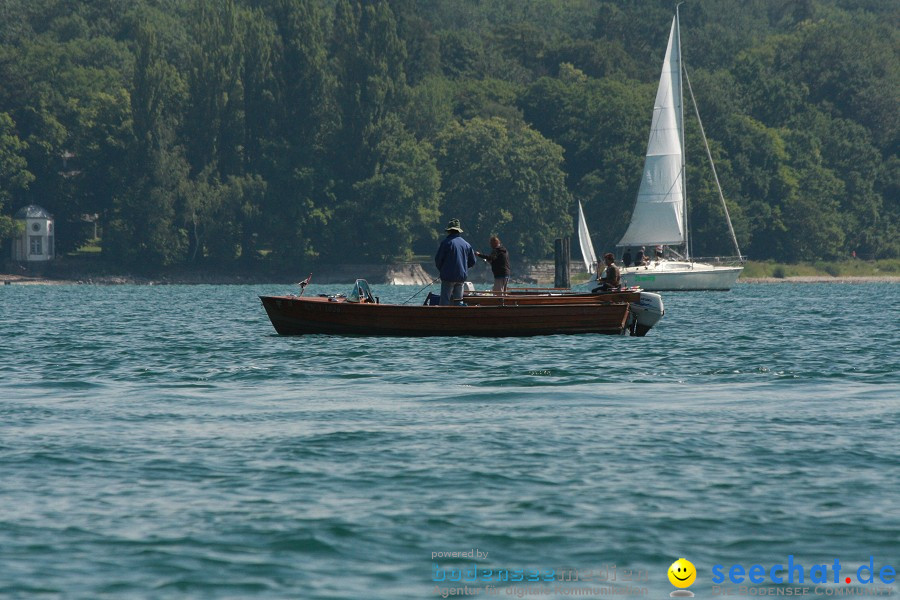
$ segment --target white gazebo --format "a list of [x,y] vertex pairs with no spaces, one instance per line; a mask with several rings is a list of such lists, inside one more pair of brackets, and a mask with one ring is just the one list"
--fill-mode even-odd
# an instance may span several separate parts
[[52,216],[42,207],[35,205],[28,205],[16,212],[13,218],[18,222],[23,223],[13,240],[12,247],[12,259],[16,261],[48,261],[54,258],[54,222]]

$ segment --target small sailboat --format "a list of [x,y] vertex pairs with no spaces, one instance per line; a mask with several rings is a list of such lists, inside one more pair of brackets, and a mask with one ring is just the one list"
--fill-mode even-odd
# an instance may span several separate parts
[[597,263],[597,259],[584,215],[582,205],[579,199],[578,204],[578,216],[577,229],[578,237],[584,264],[587,272],[595,275]]
[[[676,6],[654,107],[651,128],[640,187],[629,227],[617,246],[632,249],[664,247],[666,256],[658,256],[648,264],[622,268],[621,277],[624,285],[636,285],[646,290],[728,290],[734,285],[743,268],[743,262],[701,122],[700,128],[737,256],[729,259],[692,259],[689,234],[684,152],[683,73],[693,102],[689,78],[682,64],[678,10]],[[694,101],[695,114],[700,123],[699,112]]]

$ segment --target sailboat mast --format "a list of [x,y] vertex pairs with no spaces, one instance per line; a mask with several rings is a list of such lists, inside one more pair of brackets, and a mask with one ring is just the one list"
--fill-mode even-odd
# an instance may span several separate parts
[[681,147],[681,165],[682,187],[683,200],[682,215],[684,225],[685,237],[685,259],[689,261],[691,253],[688,214],[687,176],[686,172],[684,122],[684,102],[682,73],[683,69],[681,48],[679,7],[684,2],[679,2],[676,6],[675,26],[678,69],[678,77],[679,125],[678,130]]

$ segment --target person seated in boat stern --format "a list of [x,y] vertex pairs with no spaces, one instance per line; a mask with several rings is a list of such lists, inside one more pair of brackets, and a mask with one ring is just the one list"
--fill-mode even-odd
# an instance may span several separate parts
[[441,285],[440,305],[445,306],[453,304],[462,305],[463,285],[467,278],[468,269],[476,264],[475,252],[470,244],[460,236],[463,232],[458,219],[451,219],[446,229],[447,235],[438,248],[435,258],[435,264],[440,273]]
[[630,248],[626,248],[626,249],[622,257],[623,266],[627,268],[631,266],[632,262],[632,257],[631,253]]
[[656,245],[654,250],[656,262],[660,262],[662,259],[664,254],[663,247],[662,245]]
[[620,275],[618,267],[615,264],[615,256],[611,253],[604,254],[604,261],[607,267],[599,274],[598,279],[600,285],[592,290],[593,293],[618,289],[620,286]]
[[494,279],[493,292],[506,292],[511,273],[508,251],[502,244],[499,238],[495,235],[490,237],[489,243],[492,249],[491,254],[487,255],[479,252],[474,253],[479,257],[490,263]]

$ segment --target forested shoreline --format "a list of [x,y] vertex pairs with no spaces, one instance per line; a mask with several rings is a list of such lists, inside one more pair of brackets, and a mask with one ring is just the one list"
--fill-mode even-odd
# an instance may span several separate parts
[[[627,226],[639,181],[655,91],[673,8],[667,1],[601,2],[590,0],[90,0],[7,0],[0,5],[0,239],[15,233],[14,212],[26,204],[39,204],[55,215],[57,252],[71,252],[93,239],[95,214],[104,263],[137,272],[176,266],[226,270],[332,262],[385,262],[431,254],[448,218],[460,218],[468,239],[480,247],[496,232],[519,260],[534,261],[550,256],[555,237],[572,235],[577,199],[582,202],[598,250],[611,250]],[[683,53],[741,248],[754,259],[779,261],[900,256],[900,56],[900,7],[886,0],[798,0],[789,2],[693,0],[680,7]],[[695,255],[729,254],[730,242],[710,169],[699,160],[687,171]],[[686,115],[687,152],[700,157],[703,151],[697,122]]]

